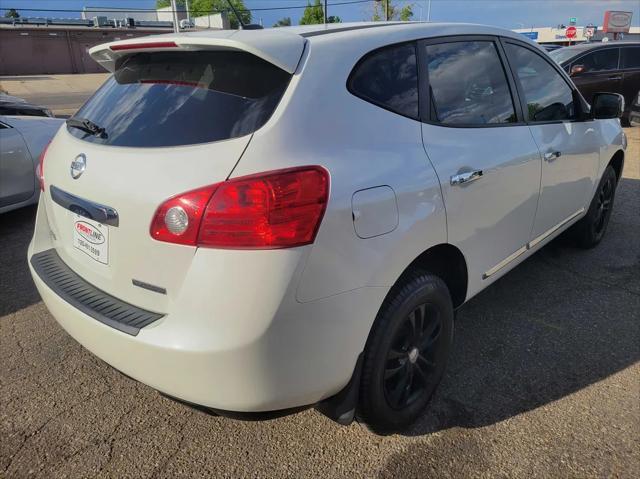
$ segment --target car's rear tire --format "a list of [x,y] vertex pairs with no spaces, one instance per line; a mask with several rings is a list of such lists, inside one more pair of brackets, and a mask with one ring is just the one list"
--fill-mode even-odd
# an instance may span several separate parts
[[573,227],[573,235],[579,247],[586,248],[592,248],[599,244],[605,234],[613,208],[617,183],[617,176],[615,171],[611,166],[607,166],[599,183],[586,215]]
[[453,339],[454,312],[450,293],[444,281],[432,274],[418,273],[408,280],[394,287],[381,307],[370,334],[365,348],[357,416],[358,420],[376,433],[386,434],[403,429],[416,420],[425,408],[442,377]]

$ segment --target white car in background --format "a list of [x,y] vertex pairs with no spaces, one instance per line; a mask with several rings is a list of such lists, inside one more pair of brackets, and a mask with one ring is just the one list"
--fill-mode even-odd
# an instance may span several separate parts
[[60,127],[64,120],[45,117],[27,116],[6,116],[0,115],[0,214],[5,212],[35,203],[38,201],[40,191],[36,177],[36,170],[40,154]]
[[271,417],[313,406],[343,425],[356,418],[382,434],[403,428],[419,417],[441,378],[453,339],[454,310],[570,227],[581,246],[594,247],[604,236],[623,165],[626,139],[620,126],[621,96],[601,93],[590,109],[563,70],[535,44],[510,31],[477,25],[422,23],[366,23],[240,31],[197,32],[127,40],[94,47],[90,55],[114,74],[55,137],[44,157],[41,198],[29,258],[33,279],[52,315],[78,341],[113,367],[175,399],[232,417]]

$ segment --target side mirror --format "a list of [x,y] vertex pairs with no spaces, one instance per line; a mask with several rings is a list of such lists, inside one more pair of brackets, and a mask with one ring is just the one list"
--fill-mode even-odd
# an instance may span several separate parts
[[570,72],[570,76],[575,76],[580,74],[584,72],[585,70],[585,66],[583,65],[573,65],[571,68]]
[[591,110],[591,116],[595,119],[603,119],[620,118],[624,111],[624,98],[622,95],[615,93],[595,93],[593,98]]

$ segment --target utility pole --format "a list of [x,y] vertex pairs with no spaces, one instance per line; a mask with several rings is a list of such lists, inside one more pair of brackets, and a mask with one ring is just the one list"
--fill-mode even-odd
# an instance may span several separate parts
[[391,0],[384,0],[385,2],[385,15],[386,21],[389,21],[389,1]]
[[189,4],[189,0],[185,0],[186,14],[186,19],[190,21]]
[[174,32],[177,33],[179,32],[179,28],[178,19],[177,9],[176,0],[171,0],[171,6],[172,12],[173,24]]
[[328,22],[328,11],[327,13],[328,5],[327,0],[324,0],[324,24],[327,24]]
[[427,18],[427,22],[430,22],[431,6],[431,0],[428,0],[428,5]]

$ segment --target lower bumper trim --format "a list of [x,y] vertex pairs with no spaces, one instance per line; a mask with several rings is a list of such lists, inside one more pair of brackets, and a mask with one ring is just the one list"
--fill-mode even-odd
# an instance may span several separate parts
[[113,328],[134,336],[144,327],[163,317],[164,315],[142,309],[120,300],[100,290],[87,282],[64,263],[54,248],[33,255],[30,261],[35,271],[43,282],[61,298],[68,303],[85,314]]

